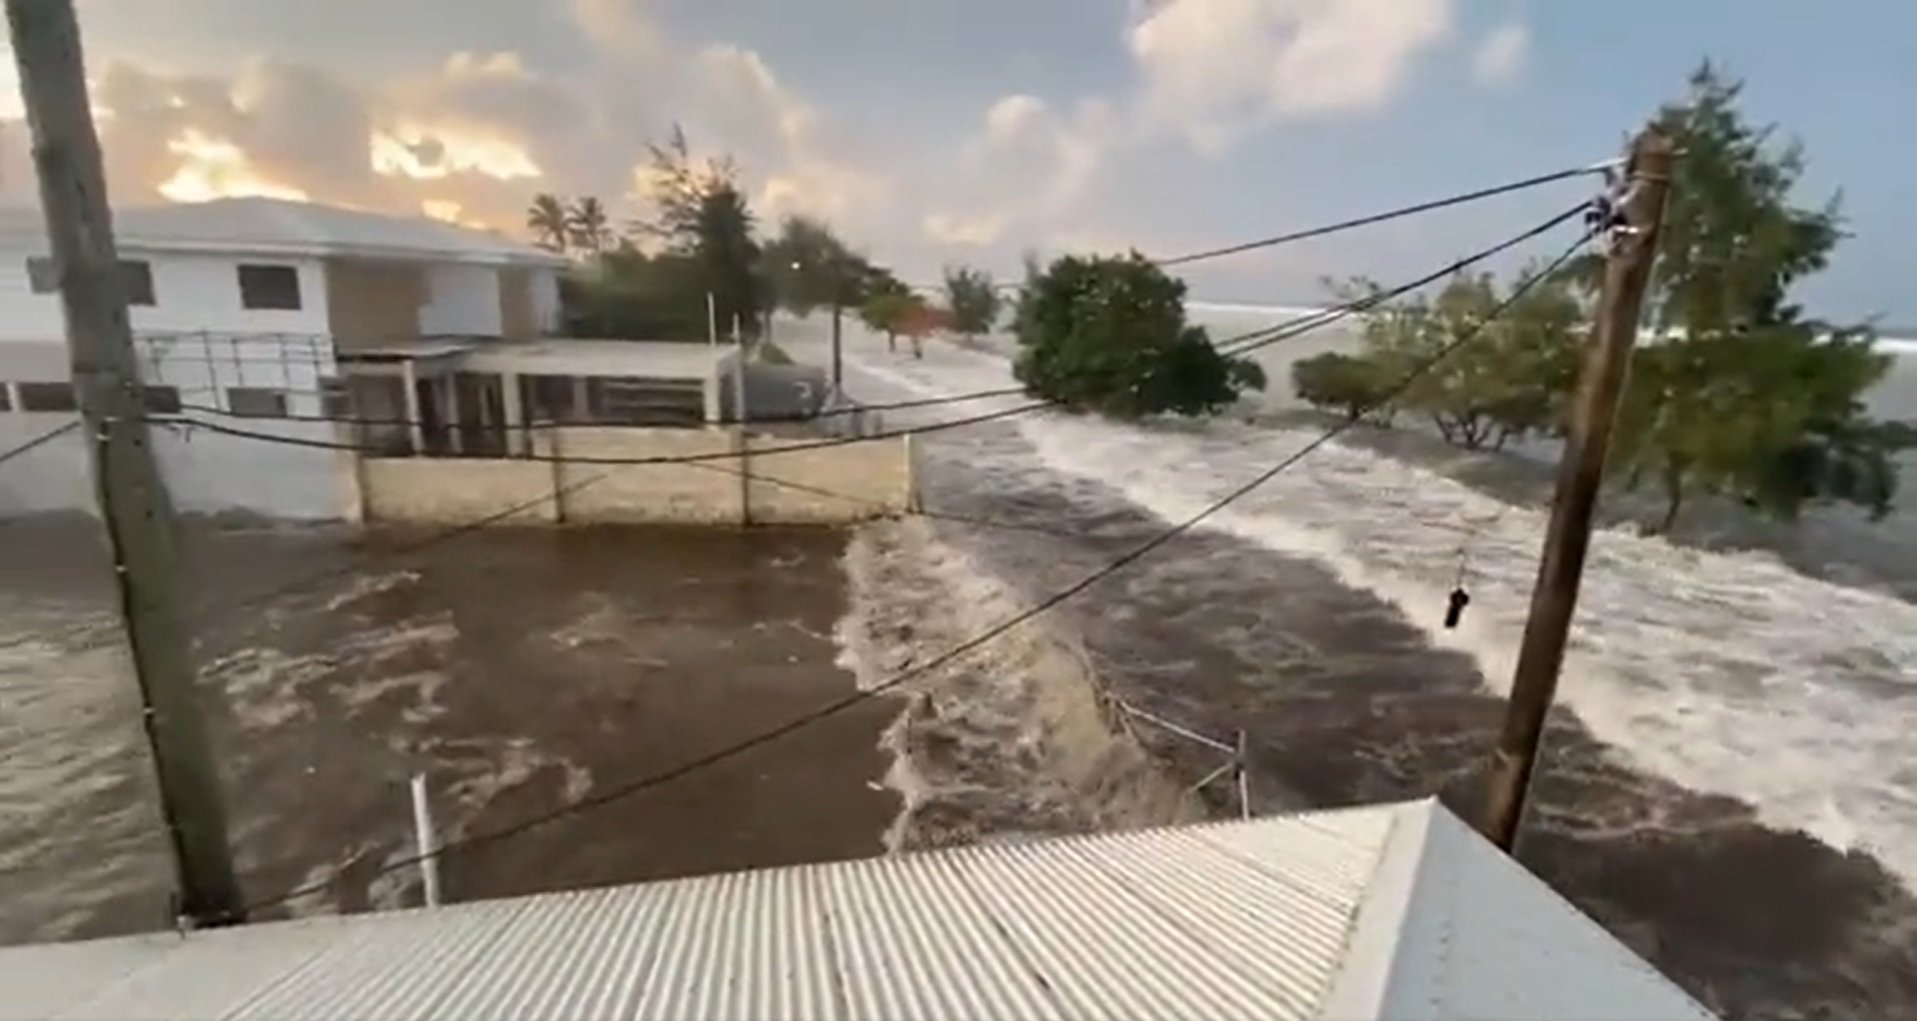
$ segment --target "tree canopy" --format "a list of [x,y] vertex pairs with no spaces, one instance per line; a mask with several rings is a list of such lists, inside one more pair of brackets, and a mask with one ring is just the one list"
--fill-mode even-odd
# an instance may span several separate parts
[[613,244],[614,236],[610,226],[610,217],[601,200],[592,196],[585,196],[576,200],[565,212],[565,236],[573,246],[584,252],[598,254]]
[[761,252],[754,235],[755,218],[737,181],[737,167],[729,157],[712,158],[699,165],[691,157],[686,136],[676,125],[668,144],[651,146],[650,189],[656,212],[653,219],[639,223],[640,230],[662,240],[668,253],[689,259],[696,268],[698,290],[711,295],[722,335],[737,327],[745,336],[756,336],[759,331],[762,288],[758,274]]
[[527,225],[536,245],[554,252],[564,252],[570,241],[570,224],[566,205],[563,199],[550,193],[542,193],[535,196],[527,211]]
[[984,271],[966,267],[948,267],[944,273],[943,286],[953,328],[966,335],[975,336],[990,332],[996,324],[1001,307],[1001,299],[992,277]]
[[1777,141],[1775,127],[1751,125],[1737,108],[1742,86],[1706,63],[1693,75],[1686,97],[1662,109],[1657,121],[1680,151],[1646,314],[1656,338],[1639,351],[1612,455],[1628,485],[1654,478],[1666,495],[1665,528],[1673,523],[1692,492],[1731,495],[1772,516],[1791,518],[1812,502],[1837,501],[1859,504],[1878,516],[1888,510],[1898,485],[1896,454],[1910,443],[1908,428],[1872,421],[1864,412],[1863,395],[1887,373],[1892,359],[1876,350],[1870,326],[1833,324],[1806,318],[1789,295],[1794,284],[1825,267],[1843,235],[1838,198],[1807,208],[1795,200],[1806,164],[1801,144]]
[[1293,362],[1291,369],[1294,392],[1299,398],[1320,409],[1335,411],[1354,421],[1369,416],[1375,419],[1390,413],[1382,404],[1389,395],[1391,381],[1377,360],[1335,352],[1327,352],[1314,357]]
[[1127,418],[1167,412],[1190,416],[1212,413],[1234,402],[1244,389],[1262,389],[1266,382],[1262,370],[1250,360],[1228,357],[1213,347],[1203,328],[1187,324],[1184,309],[1185,286],[1135,252],[1125,257],[1063,257],[1027,282],[1018,309],[1016,376],[1031,392],[1071,407]]
[[764,245],[765,278],[770,282],[773,300],[781,308],[803,318],[818,309],[836,304],[856,307],[864,300],[863,286],[874,270],[866,258],[848,247],[824,221],[797,215],[782,220],[779,234]]
[[868,328],[886,334],[889,350],[896,351],[897,336],[906,331],[925,304],[923,298],[913,293],[909,287],[887,273],[879,272],[863,284],[865,295],[859,310],[860,318]]
[[[1850,502],[1880,516],[1889,509],[1898,485],[1898,454],[1912,447],[1917,428],[1869,419],[1862,399],[1891,366],[1869,326],[1834,324],[1807,318],[1791,298],[1792,285],[1823,268],[1843,236],[1838,202],[1805,207],[1795,199],[1806,162],[1800,145],[1776,141],[1774,128],[1749,124],[1737,108],[1741,85],[1706,65],[1693,75],[1686,97],[1662,109],[1657,122],[1680,152],[1645,311],[1647,338],[1636,353],[1611,449],[1613,477],[1629,487],[1655,483],[1666,498],[1661,528],[1671,528],[1691,494],[1730,496],[1769,516],[1790,519],[1814,502]],[[1478,338],[1414,381],[1394,404],[1427,417],[1446,440],[1468,447],[1498,447],[1515,437],[1560,434],[1603,260],[1593,255],[1523,294]],[[1398,380],[1477,327],[1500,305],[1500,287],[1489,275],[1454,277],[1434,299],[1416,298],[1367,314],[1361,354],[1319,357],[1293,366],[1294,390],[1312,404],[1354,416]],[[1340,289],[1346,298],[1376,294],[1376,285],[1359,280]]]

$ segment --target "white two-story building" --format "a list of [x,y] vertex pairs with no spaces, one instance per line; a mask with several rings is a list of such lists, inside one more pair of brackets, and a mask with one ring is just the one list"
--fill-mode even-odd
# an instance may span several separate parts
[[[504,399],[476,400],[462,414],[445,355],[553,334],[558,325],[560,257],[498,236],[423,219],[398,218],[308,204],[252,198],[121,210],[114,220],[149,409],[160,419],[213,414],[257,432],[332,440],[337,429],[319,418],[355,407],[416,422],[500,414]],[[0,210],[0,450],[7,450],[72,418],[75,412],[55,268],[38,209]],[[245,440],[178,425],[160,426],[155,440],[176,504],[189,511],[247,510],[277,517],[322,518],[339,516],[338,458],[327,451]],[[0,514],[82,508],[92,503],[83,441],[74,431],[8,464],[0,472]]]

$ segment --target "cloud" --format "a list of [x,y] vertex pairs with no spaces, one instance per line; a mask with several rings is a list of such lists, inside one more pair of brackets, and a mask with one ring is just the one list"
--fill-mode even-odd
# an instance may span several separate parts
[[[799,212],[822,217],[903,273],[924,275],[954,258],[1008,269],[1020,248],[1054,251],[1075,244],[1163,251],[1211,245],[1222,193],[1221,149],[1292,120],[1360,115],[1389,103],[1452,30],[1453,0],[1139,0],[1106,16],[1119,78],[1101,90],[1075,95],[1016,91],[981,97],[959,123],[858,123],[859,106],[825,107],[762,53],[739,42],[690,36],[691,16],[662,19],[652,0],[172,0],[81,0],[95,66],[112,189],[121,202],[236,194],[307,195],[319,201],[519,230],[534,192],[600,196],[618,224],[644,215],[648,146],[682,125],[696,157],[731,154],[762,224]],[[16,160],[25,150],[0,106],[0,159]],[[1494,36],[1449,51],[1461,63],[1490,48]],[[343,38],[326,25],[380,25],[381,32]],[[4,185],[32,184],[7,163]],[[309,59],[248,59],[261,50]]]
[[1169,0],[1145,12],[1131,27],[1126,43],[1144,79],[1146,114],[1164,124],[1181,125],[1197,145],[1217,151],[1249,131],[1278,120],[1376,108],[1389,100],[1404,82],[1413,59],[1445,38],[1451,28],[1451,0]]
[[968,217],[934,212],[926,215],[922,220],[922,226],[928,236],[942,244],[973,247],[988,245],[998,239],[1006,226],[1003,214],[986,214]]
[[1504,84],[1516,78],[1523,69],[1528,56],[1529,32],[1522,24],[1509,23],[1498,27],[1488,34],[1474,51],[1471,62],[1472,78],[1481,85],[1490,86]]
[[[759,53],[733,44],[695,45],[669,37],[646,3],[635,0],[572,0],[550,7],[486,1],[502,33],[545,31],[555,7],[568,17],[580,49],[578,59],[541,68],[513,49],[467,50],[404,63],[397,73],[360,74],[288,60],[251,59],[188,74],[164,70],[125,45],[104,45],[95,101],[113,114],[99,124],[115,199],[131,203],[249,194],[309,197],[316,201],[517,228],[534,191],[600,195],[620,221],[644,212],[640,186],[648,141],[662,140],[681,123],[699,152],[734,154],[764,218],[798,211],[870,222],[892,193],[890,180],[832,135],[815,108],[782,83]],[[30,176],[9,173],[1,183],[18,199],[31,192]],[[118,0],[131,16],[182,0]],[[3,124],[7,142],[23,133],[17,123]],[[236,9],[218,17],[245,18]]]

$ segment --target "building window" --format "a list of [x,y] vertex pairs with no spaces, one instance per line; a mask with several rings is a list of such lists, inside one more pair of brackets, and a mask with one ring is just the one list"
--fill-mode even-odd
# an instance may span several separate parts
[[250,310],[298,310],[302,307],[298,273],[295,267],[272,265],[240,265],[238,271],[243,307]]
[[5,383],[0,382],[0,413],[12,410],[11,389]]
[[78,409],[77,398],[70,382],[22,382],[17,384],[20,410],[30,412],[72,412]]
[[177,387],[160,385],[144,385],[141,390],[142,402],[145,409],[149,414],[160,415],[175,415],[181,413],[182,409],[180,393]]
[[[131,306],[153,306],[157,304],[151,269],[149,262],[134,260],[121,260],[120,265],[127,303]],[[31,291],[36,294],[54,294],[60,290],[60,273],[58,264],[52,257],[30,257],[27,261],[27,269]]]
[[241,387],[229,387],[226,392],[228,410],[237,416],[255,418],[285,418],[288,414],[288,403],[286,394],[275,389]]
[[352,402],[349,388],[343,380],[333,377],[325,377],[320,380],[321,404],[321,416],[330,419],[344,419],[352,416]]

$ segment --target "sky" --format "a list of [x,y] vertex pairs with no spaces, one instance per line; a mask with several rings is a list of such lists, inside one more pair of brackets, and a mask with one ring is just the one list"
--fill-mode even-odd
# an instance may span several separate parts
[[[112,197],[120,206],[254,193],[451,219],[524,235],[524,208],[536,192],[600,196],[620,221],[643,216],[646,148],[682,125],[696,155],[732,155],[764,224],[796,212],[825,218],[871,257],[921,281],[958,262],[1013,276],[1023,253],[1087,250],[1176,255],[1605,159],[1707,58],[1747,81],[1747,112],[1804,142],[1811,163],[1801,198],[1819,204],[1841,189],[1852,236],[1803,295],[1815,314],[1917,323],[1917,189],[1907,186],[1917,135],[1902,129],[1917,93],[1917,5],[1904,0],[1715,0],[1607,5],[1515,0],[77,0]],[[1296,303],[1323,298],[1325,277],[1412,278],[1521,230],[1591,193],[1580,180],[1470,207],[1183,269],[1195,299]],[[0,82],[0,194],[30,201],[33,187],[16,81]],[[1544,238],[1500,267],[1554,256],[1566,238]]]

